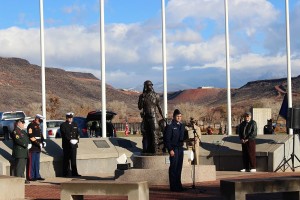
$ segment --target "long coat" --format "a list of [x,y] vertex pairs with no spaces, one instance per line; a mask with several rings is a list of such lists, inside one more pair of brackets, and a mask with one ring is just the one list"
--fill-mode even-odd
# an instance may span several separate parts
[[28,145],[30,142],[29,138],[25,130],[23,130],[18,127],[16,127],[12,133],[11,136],[13,141],[13,145],[12,156],[15,158],[28,158]]

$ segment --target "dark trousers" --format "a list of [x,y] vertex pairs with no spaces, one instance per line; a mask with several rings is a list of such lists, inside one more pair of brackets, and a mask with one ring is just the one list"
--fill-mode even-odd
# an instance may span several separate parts
[[14,176],[20,177],[24,177],[24,174],[27,161],[27,158],[16,158],[14,162]]
[[244,168],[248,170],[251,169],[255,169],[256,167],[256,144],[255,140],[249,139],[247,143],[242,144],[242,148],[243,160]]
[[177,147],[179,148],[175,148],[174,151],[175,154],[172,158],[170,155],[170,161],[169,174],[169,178],[170,190],[175,191],[179,191],[182,189],[181,176],[182,169],[183,163],[183,148],[181,147]]
[[40,171],[40,152],[29,152],[28,165],[28,169],[27,171],[29,180],[30,179],[34,179],[41,178],[39,171]]
[[63,160],[63,176],[68,176],[70,167],[70,162],[71,160],[71,165],[72,175],[78,175],[76,160],[77,152],[77,148],[64,148],[63,151],[64,155]]

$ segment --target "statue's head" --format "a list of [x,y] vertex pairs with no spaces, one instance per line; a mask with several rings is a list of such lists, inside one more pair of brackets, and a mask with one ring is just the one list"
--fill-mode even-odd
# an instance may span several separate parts
[[144,87],[143,91],[145,92],[146,91],[152,91],[153,89],[153,84],[150,80],[146,80],[144,83]]

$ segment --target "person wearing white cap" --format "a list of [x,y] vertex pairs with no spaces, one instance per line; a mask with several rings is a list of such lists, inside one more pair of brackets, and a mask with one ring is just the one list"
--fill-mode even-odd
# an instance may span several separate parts
[[63,176],[66,177],[69,175],[70,163],[71,160],[71,166],[72,176],[82,176],[78,174],[76,161],[77,151],[79,140],[79,135],[77,123],[73,122],[73,119],[74,113],[70,112],[66,114],[66,120],[65,122],[61,124],[60,128],[62,140],[63,156]]
[[242,146],[243,162],[244,168],[239,171],[244,172],[248,171],[252,172],[256,172],[256,144],[255,139],[257,135],[257,125],[255,121],[251,119],[251,114],[250,112],[246,112],[243,117],[244,117],[244,121],[238,126],[238,131],[240,139]]
[[44,117],[42,115],[38,114],[37,114],[32,122],[28,125],[27,130],[32,146],[29,150],[28,166],[27,175],[28,179],[32,181],[41,180],[45,180],[45,179],[41,177],[39,170],[40,170],[40,153],[42,148],[46,147],[46,143],[44,139],[40,125],[43,121]]

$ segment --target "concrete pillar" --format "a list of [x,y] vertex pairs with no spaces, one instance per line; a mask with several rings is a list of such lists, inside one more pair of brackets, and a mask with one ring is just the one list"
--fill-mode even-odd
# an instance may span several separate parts
[[267,124],[267,120],[268,120],[272,118],[272,115],[271,108],[253,108],[252,111],[252,118],[257,124],[257,134],[259,135],[263,135],[263,129],[266,124]]

